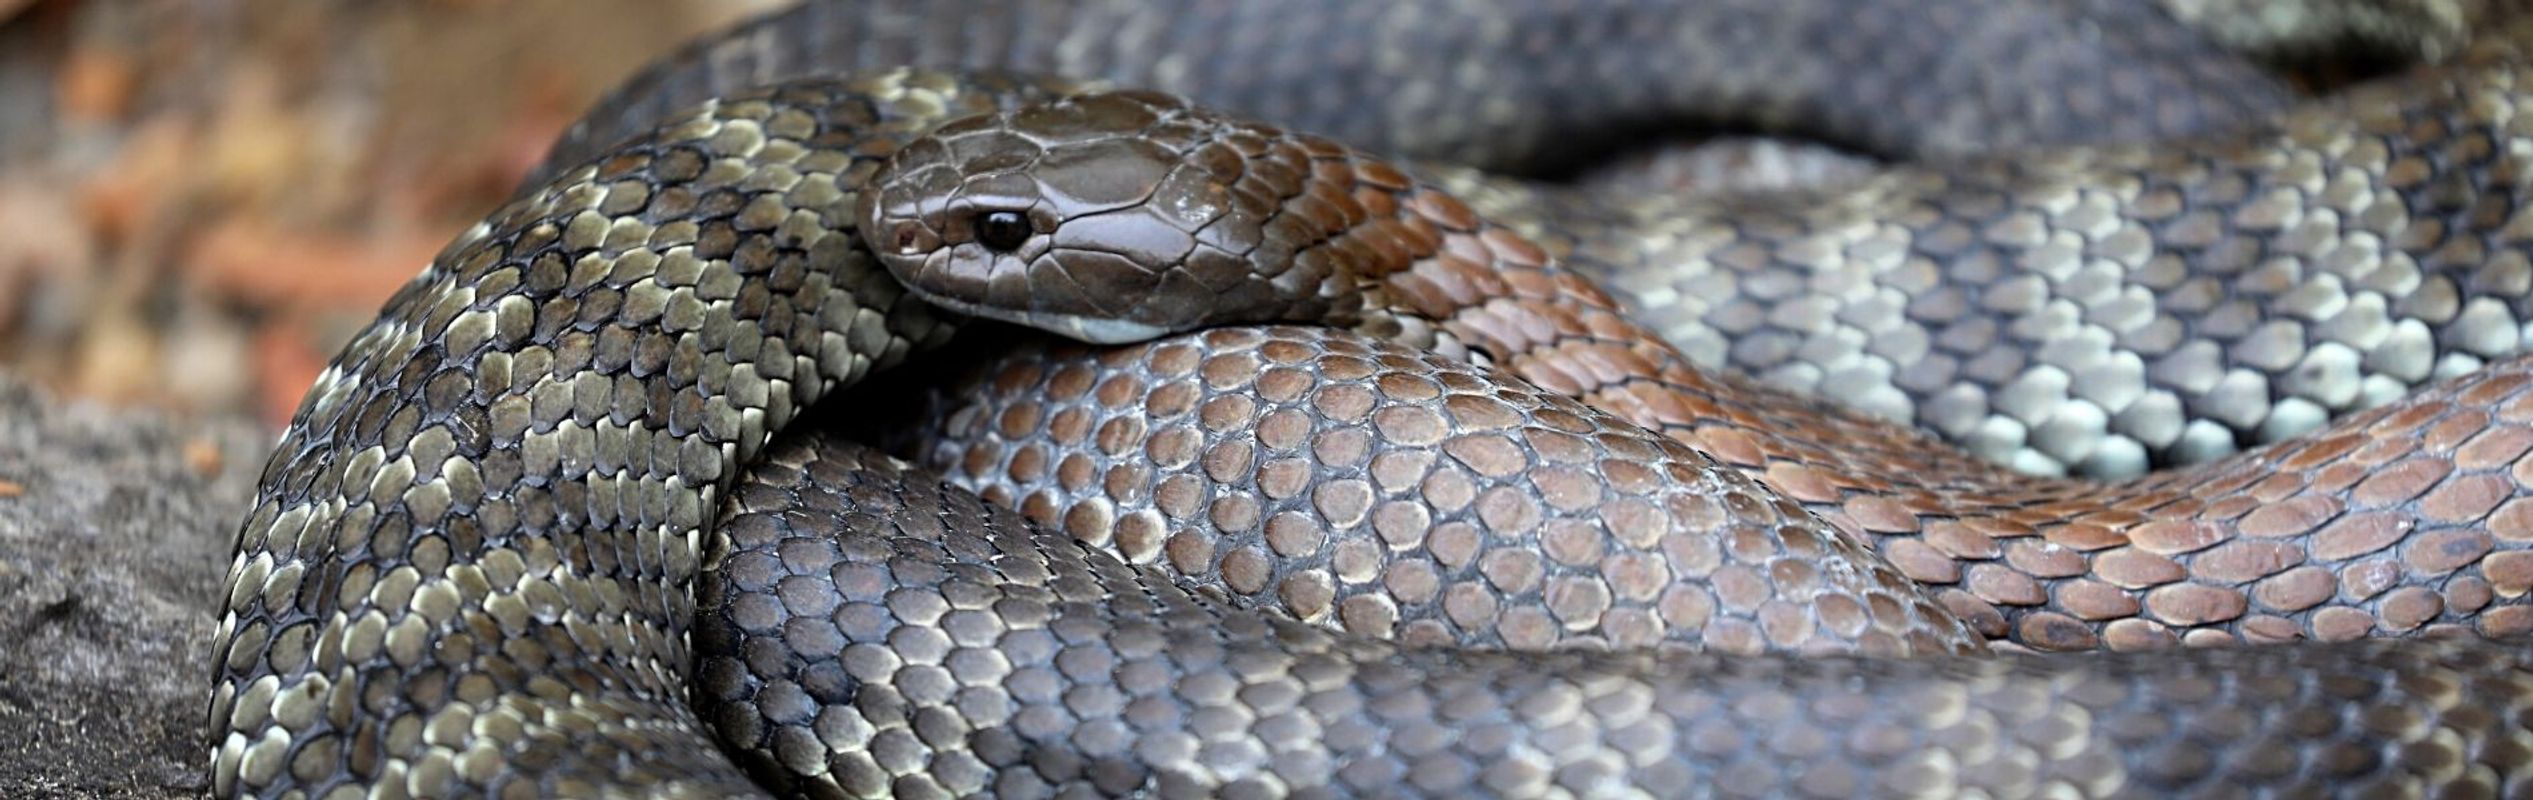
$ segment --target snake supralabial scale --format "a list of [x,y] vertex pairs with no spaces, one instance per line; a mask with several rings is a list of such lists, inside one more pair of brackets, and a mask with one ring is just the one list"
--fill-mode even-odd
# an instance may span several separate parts
[[[215,788],[226,795],[739,795],[762,791],[711,739],[729,737],[755,775],[814,793],[1205,794],[2023,794],[2369,790],[2521,795],[2533,789],[2533,682],[2522,641],[2365,642],[2066,658],[1728,656],[1647,649],[1537,653],[1396,646],[1359,634],[1386,619],[1409,638],[1474,629],[1502,644],[1667,644],[1737,650],[1975,651],[1961,624],[1820,522],[1742,478],[1620,420],[1691,434],[1672,415],[1700,380],[1762,400],[1779,395],[1698,375],[1541,250],[1408,177],[1341,148],[1130,93],[1046,103],[1071,85],[898,71],[849,81],[803,81],[711,101],[528,192],[445,251],[328,370],[281,442],[234,562],[213,707]],[[816,399],[948,333],[857,247],[857,197],[902,145],[937,157],[1035,118],[1097,157],[1142,147],[1103,127],[1139,110],[1185,144],[1224,134],[1251,185],[1299,188],[1206,211],[1134,199],[1140,178],[1203,173],[1227,160],[1066,177],[1057,157],[1003,189],[1056,186],[1121,222],[1080,274],[1108,276],[1197,235],[1154,213],[1244,217],[1207,235],[1298,244],[1262,284],[1216,283],[1255,319],[1291,314],[1468,346],[1500,372],[1335,332],[1277,329],[1185,335],[1108,357],[1150,373],[1256,385],[1282,411],[1369,415],[1355,435],[1309,436],[1317,463],[1248,467],[1205,449],[1214,478],[1357,522],[1392,551],[1290,565],[1247,558],[1351,541],[1265,506],[1204,505],[1214,526],[1256,525],[1255,546],[1184,555],[1166,520],[1187,489],[1155,485],[1156,514],[1067,513],[1065,533],[1044,533],[842,441],[766,442]],[[1191,388],[1174,391],[1208,426],[1289,453],[1315,420],[1239,409]],[[1095,333],[1149,335],[1171,327],[1093,307],[1047,316]],[[1422,254],[1386,281],[1327,283],[1343,256]],[[1434,579],[1372,599],[1346,582],[1422,563]],[[1431,533],[1382,532],[1377,510],[1420,501]],[[2506,595],[2511,540],[2479,561],[2491,594]],[[1494,474],[1512,457],[1574,456],[1565,471]],[[899,175],[993,186],[996,173],[926,171],[917,157]],[[1643,563],[1589,583],[1573,565],[1604,555]],[[2453,613],[2488,630],[2520,606],[2486,603]],[[1229,591],[1178,589],[1169,569],[1217,573]],[[1651,476],[1592,454],[1619,453],[1672,465]],[[873,225],[881,253],[928,244]],[[997,110],[935,138],[915,139],[944,119]],[[1592,513],[1582,500],[1653,506],[1647,513]],[[1853,434],[1898,438],[1893,428],[1849,415]],[[1797,552],[1852,559],[1843,570],[1783,557]],[[1559,564],[1511,555],[1526,536]],[[1348,633],[1260,611],[1271,602]],[[1462,588],[1511,587],[1491,608]],[[1507,371],[1545,389],[1489,389]],[[1127,543],[1131,564],[1081,542]],[[1064,221],[1023,217],[1050,242]],[[1490,284],[1468,266],[1516,266]]]

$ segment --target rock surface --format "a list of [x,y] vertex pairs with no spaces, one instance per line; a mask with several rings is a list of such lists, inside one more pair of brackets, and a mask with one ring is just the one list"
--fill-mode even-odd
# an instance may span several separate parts
[[0,374],[0,798],[193,797],[205,789],[202,719],[212,612],[235,534],[272,435],[256,425],[233,419],[193,420],[58,401]]

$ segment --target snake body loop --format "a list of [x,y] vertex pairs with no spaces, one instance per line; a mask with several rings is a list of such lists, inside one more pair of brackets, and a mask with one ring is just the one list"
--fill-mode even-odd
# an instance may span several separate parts
[[[701,41],[632,77],[560,139],[548,164],[574,164],[676,109],[725,93],[789,79],[909,66],[947,70],[989,68],[1074,76],[1181,94],[1206,105],[1337,138],[1377,153],[1502,169],[1551,170],[1630,130],[1709,126],[1795,132],[1894,157],[1958,155],[2033,144],[2157,140],[2239,126],[2286,107],[2293,97],[2284,85],[2141,0],[1846,0],[1840,3],[1763,0],[1569,0],[1558,2],[1415,0],[1374,4],[1327,0],[1268,3],[1151,3],[1134,0],[1058,0],[1017,6],[985,0],[826,0],[803,3]],[[2306,36],[2246,36],[2241,39],[2303,40]],[[2209,12],[2218,25],[2238,16]]]
[[1896,168],[1828,193],[1749,197],[1653,195],[1543,197],[1535,188],[1490,193],[1453,183],[1492,215],[1546,221],[1529,229],[1620,296],[1640,319],[1706,366],[1724,367],[1929,429],[1984,458],[2033,472],[2128,478],[2154,467],[2210,462],[2253,446],[2312,434],[2331,420],[2522,352],[2533,313],[2533,184],[2527,184],[2528,125],[2520,101],[2533,74],[2533,26],[2504,21],[2449,64],[2351,90],[2240,134],[2140,146],[2074,147]]
[[[1932,441],[1829,403],[1705,372],[1521,230],[1367,154],[1148,93],[1090,93],[1071,81],[901,70],[729,91],[652,124],[570,140],[583,149],[444,251],[326,370],[270,461],[231,568],[211,709],[215,792],[261,796],[1111,795],[2094,795],[2359,791],[2507,795],[2533,790],[2533,657],[2525,646],[2526,542],[2506,515],[2522,445],[2518,365],[2452,384],[2299,450],[2266,450],[2193,475],[2237,497],[2043,490],[1968,456],[1921,461]],[[951,306],[1104,339],[1165,338],[1104,353],[1021,354],[970,396],[1001,410],[932,426],[968,430],[962,481],[999,473],[1022,512],[1000,511],[856,444],[787,430],[806,409],[946,338],[952,326],[897,279]],[[1978,655],[1981,632],[2035,645],[2130,644],[2122,629],[2335,638],[2348,612],[2391,634],[2435,623],[2515,639],[2372,641],[2065,658]],[[2060,581],[2038,611],[2012,617],[1912,585],[1911,541],[1976,561],[1964,573]],[[994,39],[992,25],[928,57],[1073,64],[1098,48]],[[2150,619],[2052,619],[2088,613],[2086,581],[2139,592]],[[2257,592],[2310,569],[2340,570],[2345,598]],[[759,25],[723,46],[770,57],[814,36]],[[2204,588],[2250,585],[2266,616],[2213,614]],[[1856,455],[1757,436],[1778,429],[1827,431]],[[1170,331],[1292,318],[1353,328]],[[1479,13],[1427,34],[1506,38]],[[1215,81],[1201,64],[1164,59],[1130,69]],[[923,43],[890,16],[866,26],[874,42]],[[1034,388],[1091,405],[1044,410],[1007,394]],[[1481,116],[1462,133],[1530,130],[1514,115]],[[1925,491],[1879,495],[1869,477],[1897,473]],[[1037,22],[1115,23],[1090,4]],[[2159,568],[2189,580],[2145,589]]]

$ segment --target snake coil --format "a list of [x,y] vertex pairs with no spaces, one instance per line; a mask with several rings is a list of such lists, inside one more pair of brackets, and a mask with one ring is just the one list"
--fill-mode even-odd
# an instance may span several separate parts
[[[2533,447],[2523,361],[2513,358],[2296,440],[2100,497],[2084,482],[2038,484],[1857,411],[1701,369],[1584,273],[1612,241],[1567,235],[1554,201],[1531,217],[1498,207],[1533,190],[1413,168],[1168,97],[1057,80],[900,69],[837,78],[753,74],[737,92],[716,47],[798,66],[817,37],[862,30],[870,59],[914,47],[918,64],[1008,47],[1006,66],[1209,82],[1226,96],[1334,111],[1350,91],[1278,93],[1273,68],[1223,78],[1246,51],[1175,62],[1130,44],[1229,14],[1261,31],[1342,32],[1330,45],[1505,38],[1504,30],[1684,37],[1659,21],[1766,11],[1753,3],[1684,11],[1612,2],[1597,26],[1416,4],[1325,17],[1206,7],[1133,16],[1101,3],[989,20],[938,47],[881,3],[834,27],[748,26],[637,83],[668,108],[630,136],[575,133],[544,177],[443,251],[321,375],[269,463],[233,562],[212,701],[214,791],[259,796],[1172,795],[1952,795],[2400,792],[2523,796],[2533,784],[2533,664],[2522,641],[2533,574],[2513,470]],[[791,428],[815,404],[950,337],[936,304],[1140,346],[1023,350],[987,364],[928,423],[928,460],[1018,511],[999,509],[864,446]],[[2422,84],[2403,114],[2511,112],[2520,36],[2503,36]],[[1708,98],[1686,84],[1539,115],[1482,113],[1434,148],[1533,143],[1588,112],[1637,113]],[[2488,635],[2052,657],[1980,655],[1983,634],[2041,647],[2347,635],[2468,628]],[[1570,58],[1487,88],[1511,92],[1632,65],[1601,49],[1541,48]],[[2303,111],[2247,150],[2383,121],[2385,112],[2356,106]],[[2505,238],[2517,194],[2429,192]],[[2396,159],[2341,163],[2403,189],[2418,166]],[[1475,84],[1432,87],[1438,107],[1485,108]],[[1420,139],[1376,120],[1365,139],[1413,153]],[[2514,150],[2494,135],[2451,146],[2484,161]],[[1329,321],[1348,330],[1200,326]],[[1949,23],[1980,31],[2004,18],[1958,13]],[[1108,25],[1115,49],[1070,45]]]

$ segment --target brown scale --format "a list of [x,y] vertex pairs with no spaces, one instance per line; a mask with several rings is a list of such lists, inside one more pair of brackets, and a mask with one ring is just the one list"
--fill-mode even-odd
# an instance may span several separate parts
[[[1283,319],[1324,321],[1475,354],[1517,376],[1674,437],[1800,501],[1843,530],[1871,537],[1888,558],[1987,635],[2041,649],[2065,650],[2469,631],[2493,637],[2533,631],[2533,528],[2533,474],[2517,477],[2533,399],[2518,401],[2528,363],[2513,360],[2295,441],[2207,464],[2112,484],[2016,475],[1902,426],[1740,377],[1703,371],[1536,245],[1390,166],[1322,140],[1191,108],[1168,96],[1118,92],[1072,99],[1022,120],[973,121],[905,151],[864,201],[866,225],[903,244],[880,257],[921,296],[965,310],[1110,342],[1205,325]],[[1028,210],[1026,237],[989,244],[973,234],[973,220],[1009,207]],[[1132,281],[1101,280],[1072,270],[1085,259]],[[1075,185],[1081,175],[1141,175],[1141,181]],[[1206,266],[1192,281],[1172,271],[1181,260]],[[1135,148],[1119,144],[1150,131],[1163,134]],[[1220,265],[1254,258],[1255,273]]]

